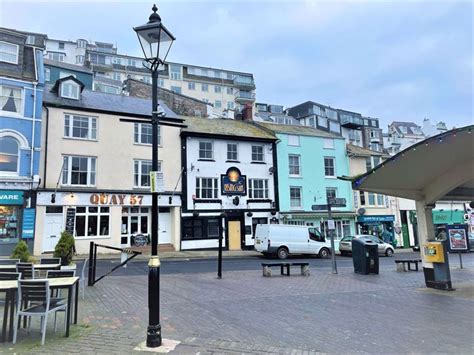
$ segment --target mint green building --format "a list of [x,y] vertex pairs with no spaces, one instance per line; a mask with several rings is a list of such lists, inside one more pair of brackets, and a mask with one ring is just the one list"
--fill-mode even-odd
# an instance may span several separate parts
[[353,192],[350,183],[337,179],[338,176],[349,175],[349,162],[346,152],[346,145],[343,137],[309,127],[292,125],[282,125],[258,122],[259,126],[272,131],[278,137],[277,148],[278,194],[280,217],[280,223],[296,225],[312,225],[318,228],[324,233],[327,229],[328,211],[322,206],[316,206],[326,204],[327,197],[345,198],[346,202],[346,207],[333,208],[333,217],[336,229],[335,237],[340,240],[343,236],[355,234],[355,215],[353,205]]

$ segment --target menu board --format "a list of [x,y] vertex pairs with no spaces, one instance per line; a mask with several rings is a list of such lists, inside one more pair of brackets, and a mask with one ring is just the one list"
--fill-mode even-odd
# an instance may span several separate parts
[[66,217],[66,226],[65,230],[72,235],[74,235],[75,222],[76,210],[75,208],[67,208]]

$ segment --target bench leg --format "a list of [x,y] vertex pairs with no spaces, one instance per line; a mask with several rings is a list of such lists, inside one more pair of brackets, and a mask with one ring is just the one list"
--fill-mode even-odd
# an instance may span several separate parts
[[284,265],[282,265],[284,264],[280,265],[281,270],[279,271],[281,271],[281,275],[285,275],[284,270]]
[[404,263],[397,263],[396,266],[397,272],[404,272]]
[[286,266],[287,271],[286,276],[290,276],[290,266],[288,263]]
[[304,276],[310,276],[309,266],[307,265],[302,265],[301,268],[301,274]]
[[271,275],[271,268],[267,266],[264,266],[263,269],[263,276],[266,277],[270,277]]
[[411,262],[406,263],[408,264],[408,271],[415,271],[413,270],[412,270],[411,266]]
[[415,269],[417,273],[418,271],[418,261],[416,261],[415,264]]

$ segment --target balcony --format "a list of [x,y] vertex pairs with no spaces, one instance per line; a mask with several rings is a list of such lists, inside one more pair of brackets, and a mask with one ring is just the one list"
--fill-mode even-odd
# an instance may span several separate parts
[[363,126],[363,120],[360,118],[352,116],[345,115],[341,115],[340,122],[341,122],[341,126],[348,128],[352,128],[355,129],[359,128]]
[[380,137],[378,136],[373,136],[375,137],[370,137],[370,142],[373,143],[380,143]]
[[255,89],[255,83],[252,77],[249,77],[237,76],[233,79],[233,83],[235,87],[244,89],[251,90]]
[[256,96],[254,92],[240,91],[238,91],[235,96],[235,100],[238,102],[244,103],[249,102],[254,102]]

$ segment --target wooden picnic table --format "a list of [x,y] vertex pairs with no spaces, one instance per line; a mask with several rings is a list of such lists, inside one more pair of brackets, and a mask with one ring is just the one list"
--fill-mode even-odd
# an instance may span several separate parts
[[[18,288],[18,280],[0,280],[0,292],[6,292],[4,313],[2,329],[2,342],[6,342],[6,337],[8,321],[8,317],[10,319],[9,335],[8,339],[12,339],[14,322],[16,296]],[[66,315],[67,319],[66,324],[66,337],[69,337],[69,328],[71,321],[71,316],[72,294],[73,288],[75,285],[74,308],[74,313],[73,324],[77,324],[78,304],[79,277],[62,277],[58,278],[54,278],[48,279],[50,289],[68,289],[67,304],[67,310]],[[7,316],[10,310],[10,317]]]

